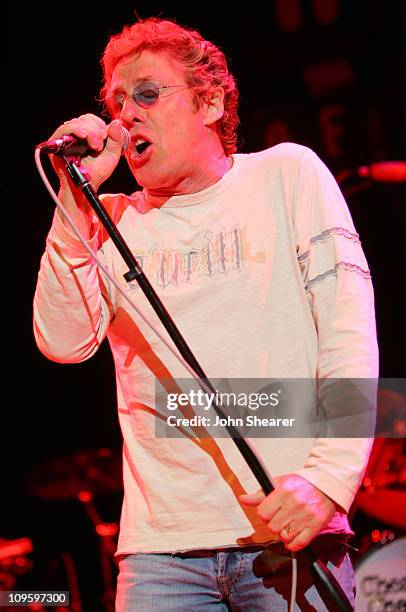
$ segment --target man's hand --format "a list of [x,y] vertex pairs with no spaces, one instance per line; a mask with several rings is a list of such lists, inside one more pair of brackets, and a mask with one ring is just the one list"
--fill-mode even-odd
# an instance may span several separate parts
[[293,474],[275,478],[276,489],[266,497],[262,491],[249,495],[243,495],[239,496],[241,503],[251,506],[257,506],[258,514],[272,532],[278,534],[289,550],[297,551],[308,545],[311,541],[329,522],[337,509],[336,504],[327,496],[308,481],[300,476]]
[[[81,158],[81,165],[86,171],[95,190],[111,175],[117,165],[121,155],[122,147],[122,126],[119,120],[112,121],[108,126],[101,118],[91,114],[86,114],[65,122],[52,134],[51,139],[59,138],[67,134],[72,134],[78,138],[87,140],[89,146],[94,152]],[[88,241],[93,236],[98,226],[94,224],[95,215],[89,203],[80,190],[75,187],[67,172],[64,161],[57,155],[50,155],[51,162],[60,180],[59,197],[72,219],[81,235]],[[58,213],[64,223],[63,216],[58,209]]]
[[[81,164],[86,170],[91,180],[93,187],[97,190],[102,183],[109,178],[116,167],[120,159],[122,150],[122,128],[121,121],[115,120],[108,125],[100,118],[89,113],[72,119],[63,123],[51,136],[52,139],[59,138],[67,134],[71,134],[81,139],[87,140],[89,146],[93,151],[93,153],[81,158]],[[64,181],[66,176],[66,170],[64,162],[57,156],[53,155],[51,161],[55,170],[62,181]]]

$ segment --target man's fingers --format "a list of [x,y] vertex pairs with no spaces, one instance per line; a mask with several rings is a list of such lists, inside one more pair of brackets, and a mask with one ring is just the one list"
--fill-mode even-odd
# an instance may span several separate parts
[[288,543],[294,540],[304,528],[304,527],[297,524],[297,521],[291,519],[282,529],[274,530],[278,533],[280,538],[283,542]]
[[260,490],[253,494],[243,494],[239,496],[239,500],[245,505],[250,506],[257,506],[265,499],[265,495],[262,490]]
[[[242,504],[257,507],[258,516],[266,523],[274,519],[275,515],[278,514],[278,519],[284,521],[285,517],[280,517],[280,513],[282,509],[280,498],[280,496],[277,491],[275,491],[266,497],[262,490],[260,490],[255,493],[250,495],[244,495],[238,496]],[[280,529],[285,525],[286,523],[281,524]],[[286,510],[285,512],[282,514],[286,514]]]
[[122,125],[120,121],[121,120],[114,120],[109,124],[108,129],[108,136],[116,143],[120,143],[118,144],[122,145],[123,138],[123,134]]
[[[302,520],[300,520],[301,526],[299,526],[299,522],[298,517],[303,518],[295,512],[289,512],[284,508],[280,508],[268,522],[268,526],[272,532],[276,533],[280,533],[284,532],[287,537],[287,535],[291,536],[295,535],[305,524]],[[288,538],[290,541],[291,537]]]
[[306,527],[298,533],[290,542],[285,543],[286,548],[294,552],[298,551],[302,549],[309,544],[312,540],[317,534],[319,530],[317,529],[312,529]]

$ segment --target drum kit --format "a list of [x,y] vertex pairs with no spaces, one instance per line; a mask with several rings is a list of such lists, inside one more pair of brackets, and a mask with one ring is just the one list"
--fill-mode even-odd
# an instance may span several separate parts
[[[92,608],[108,612],[114,612],[116,562],[114,558],[117,543],[118,525],[116,521],[105,522],[100,514],[97,503],[100,498],[106,499],[106,496],[122,494],[122,467],[120,454],[108,448],[101,448],[78,452],[74,454],[45,461],[34,467],[27,476],[25,483],[25,492],[28,497],[44,502],[60,504],[65,502],[77,504],[84,512],[75,515],[75,520],[80,521],[83,513],[87,530],[90,524],[97,550],[95,552],[99,567],[94,569],[94,573],[99,570],[101,586],[100,605],[95,604]],[[19,588],[19,575],[34,572],[32,590],[38,590],[37,578],[35,575],[36,563],[31,560],[29,555],[36,552],[31,538],[20,538],[16,540],[0,540],[0,590],[11,590]],[[64,590],[70,592],[69,612],[84,612],[89,608],[84,604],[80,584],[81,578],[78,564],[70,550],[61,550],[57,559],[53,559],[45,577],[41,575],[40,582],[55,583],[55,577],[52,573],[63,572]],[[61,606],[60,612],[69,610]],[[35,607],[37,611],[41,608]]]
[[400,437],[380,437],[375,439],[362,485],[356,498],[353,510],[353,516],[357,524],[355,530],[359,539],[359,554],[355,561],[356,594],[355,607],[356,612],[392,612],[406,610],[406,452],[405,444],[406,422],[406,397],[393,391],[381,389],[378,394],[378,419],[385,420],[390,429],[391,436],[397,435]]

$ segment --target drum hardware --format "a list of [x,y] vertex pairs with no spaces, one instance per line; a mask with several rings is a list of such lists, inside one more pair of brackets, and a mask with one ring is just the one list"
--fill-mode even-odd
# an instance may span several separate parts
[[[103,606],[106,612],[114,612],[115,586],[114,573],[113,569],[116,565],[114,559],[116,548],[116,537],[119,529],[117,522],[104,522],[95,503],[95,498],[122,492],[122,470],[121,457],[115,452],[107,448],[82,451],[72,455],[48,460],[36,466],[27,476],[25,489],[29,495],[47,501],[68,501],[75,500],[79,502],[90,520],[98,543],[98,552],[104,591],[102,596]],[[67,575],[72,575],[74,568],[73,561],[68,553],[64,553],[63,558]],[[78,596],[75,612],[81,612],[82,608],[76,579]]]
[[17,577],[30,571],[33,567],[33,562],[29,559],[27,555],[34,551],[31,539],[27,537],[10,540],[0,538],[0,590],[5,591],[13,590]]
[[373,544],[379,544],[383,545],[392,541],[396,538],[395,532],[390,529],[374,529],[371,533],[371,540]]
[[101,449],[83,451],[67,456],[59,458],[53,458],[38,465],[31,470],[26,479],[25,490],[31,496],[46,500],[53,500],[60,501],[76,499],[82,491],[90,491],[95,498],[122,491],[122,468],[121,457],[115,452],[108,448],[99,448]]
[[355,508],[363,511],[366,515],[383,524],[402,530],[406,530],[406,514],[404,510],[406,506],[406,461],[404,440],[396,438],[378,438],[374,441],[363,481],[355,501]]
[[91,492],[85,490],[79,492],[78,497],[84,508],[93,526],[94,530],[98,537],[99,549],[99,555],[104,587],[103,601],[106,612],[114,612],[115,592],[114,576],[112,570],[112,560],[114,563],[114,557],[116,546],[114,538],[118,533],[118,525],[115,523],[109,523],[103,522],[94,502],[94,498]]
[[355,607],[356,612],[394,612],[406,609],[406,537],[395,539],[389,529],[382,540],[383,532],[376,529],[376,533],[372,532],[372,539],[379,539],[379,543],[375,545],[358,560],[355,565],[356,592]]

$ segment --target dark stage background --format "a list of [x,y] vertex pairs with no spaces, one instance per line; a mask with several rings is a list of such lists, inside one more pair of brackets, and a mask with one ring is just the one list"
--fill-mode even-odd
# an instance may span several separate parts
[[[245,3],[195,3],[121,2],[109,3],[35,3],[11,7],[9,54],[12,75],[5,82],[8,103],[17,108],[13,131],[17,130],[13,193],[16,227],[13,247],[3,253],[4,260],[16,260],[10,314],[14,322],[11,341],[17,350],[13,359],[4,353],[7,362],[13,364],[4,385],[3,417],[12,416],[2,433],[3,518],[0,524],[0,539],[31,538],[34,550],[28,557],[34,566],[15,569],[18,588],[64,588],[70,559],[73,563],[84,610],[103,610],[100,600],[104,588],[98,542],[84,504],[74,499],[47,499],[32,495],[36,466],[47,462],[50,489],[60,474],[72,478],[53,462],[57,457],[74,457],[63,469],[78,463],[94,466],[94,455],[77,455],[105,448],[119,461],[121,439],[115,409],[114,375],[110,353],[106,344],[92,360],[78,365],[61,365],[49,362],[37,351],[32,334],[32,302],[39,263],[54,207],[36,171],[33,158],[34,145],[48,138],[59,123],[85,112],[100,112],[96,102],[101,78],[99,59],[108,37],[133,20],[135,9],[141,17],[154,16],[170,17],[195,28],[224,49],[240,87],[240,152],[254,151],[288,140],[312,147],[337,177],[342,171],[377,161],[403,159],[405,148],[405,56],[401,51],[404,42],[405,2],[323,0],[273,1],[250,6]],[[369,182],[353,178],[342,185],[371,269],[375,288],[382,377],[404,377],[405,184]],[[103,522],[118,522],[121,494],[120,482],[115,486],[105,483],[94,499]],[[134,191],[135,184],[123,164],[104,187],[105,191]],[[115,472],[117,466],[104,456],[103,460]]]

